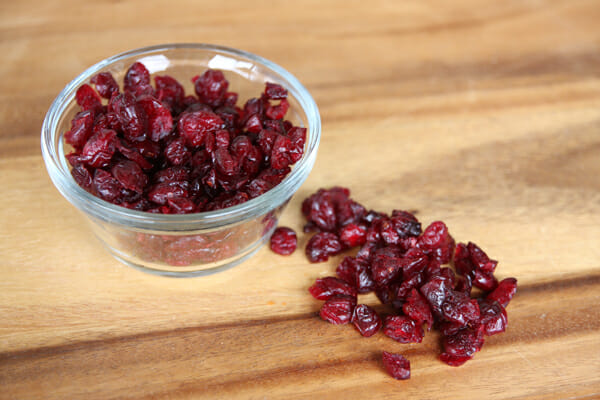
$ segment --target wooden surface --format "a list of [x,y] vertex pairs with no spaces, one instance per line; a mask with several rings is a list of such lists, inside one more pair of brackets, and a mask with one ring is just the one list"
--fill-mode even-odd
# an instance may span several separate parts
[[[598,0],[529,1],[433,0],[422,1],[198,2],[96,1],[87,3],[71,0],[41,2],[26,0],[0,3],[0,188],[0,399],[106,399],[278,398],[525,399],[600,399],[600,15]],[[117,263],[93,238],[83,219],[49,181],[39,150],[40,125],[51,102],[65,84],[92,63],[127,49],[167,42],[209,42],[240,48],[271,59],[296,75],[316,98],[323,120],[322,142],[314,170],[283,216],[282,224],[301,229],[299,204],[306,195],[323,186],[347,185],[357,200],[377,210],[415,209],[424,223],[443,218],[458,241],[474,240],[500,261],[498,277],[516,276],[520,290],[509,307],[508,332],[488,339],[482,351],[463,367],[452,368],[438,361],[438,336],[429,333],[421,345],[401,345],[382,335],[363,340],[351,326],[337,327],[321,321],[315,313],[321,304],[308,295],[307,288],[315,278],[332,274],[337,260],[311,265],[300,250],[285,259],[263,248],[250,262],[216,275],[191,280],[154,277]],[[379,359],[382,350],[404,353],[412,362],[412,379],[400,383],[386,375]]]

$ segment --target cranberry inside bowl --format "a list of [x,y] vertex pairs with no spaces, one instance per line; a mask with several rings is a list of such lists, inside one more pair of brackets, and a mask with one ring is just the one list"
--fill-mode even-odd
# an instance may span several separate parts
[[318,109],[312,97],[297,79],[281,67],[256,55],[239,50],[208,44],[167,44],[133,50],[109,58],[89,68],[67,85],[53,102],[44,120],[41,137],[42,153],[51,179],[62,195],[86,216],[94,233],[113,256],[125,264],[160,275],[182,277],[205,275],[231,267],[251,257],[270,237],[285,206],[307,177],[314,165],[320,138],[321,125]]

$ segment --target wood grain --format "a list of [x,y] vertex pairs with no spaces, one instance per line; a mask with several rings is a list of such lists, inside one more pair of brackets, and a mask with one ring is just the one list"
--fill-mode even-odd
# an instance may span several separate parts
[[[4,188],[0,218],[0,399],[324,398],[485,399],[600,399],[600,25],[600,2],[592,0],[534,1],[377,1],[217,2],[175,1],[168,3],[106,0],[85,3],[72,0],[40,3],[27,0],[0,3],[0,132],[0,187]],[[439,336],[430,333],[420,345],[399,345],[381,334],[364,340],[350,327],[335,327],[318,319],[318,304],[305,291],[315,278],[332,274],[339,257],[322,264],[308,264],[301,250],[289,257],[276,257],[266,248],[239,267],[209,277],[177,280],[150,276],[119,264],[95,241],[83,218],[61,197],[46,174],[39,148],[39,132],[46,109],[64,85],[90,64],[127,49],[167,42],[209,42],[245,49],[271,59],[295,74],[315,97],[323,119],[323,134],[317,162],[311,175],[285,211],[281,223],[299,230],[303,224],[299,210],[301,199],[321,186],[347,185],[357,200],[377,210],[414,209],[423,223],[444,219],[457,241],[474,240],[500,261],[498,277],[517,276],[521,287],[509,308],[508,332],[489,339],[480,353],[462,368],[451,368],[437,360]],[[380,362],[381,350],[403,352],[412,362],[412,379],[400,383],[387,376]],[[373,295],[363,301],[376,305]]]

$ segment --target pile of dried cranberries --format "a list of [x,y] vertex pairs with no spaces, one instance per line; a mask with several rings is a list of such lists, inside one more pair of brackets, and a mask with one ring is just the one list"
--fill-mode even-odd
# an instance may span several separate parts
[[[439,358],[451,366],[459,366],[470,359],[483,347],[484,337],[505,331],[507,324],[506,307],[516,291],[517,283],[516,278],[507,278],[499,282],[494,275],[497,261],[491,259],[473,242],[456,244],[443,221],[435,221],[423,230],[421,224],[411,212],[394,210],[391,215],[370,211],[350,198],[348,189],[336,187],[328,190],[321,189],[303,202],[302,211],[308,222],[303,230],[317,233],[307,242],[306,253],[311,262],[320,262],[349,248],[361,246],[356,255],[345,257],[336,270],[337,277],[318,278],[308,291],[317,299],[325,301],[320,311],[320,317],[333,324],[353,323],[362,336],[370,337],[382,329],[385,335],[401,343],[420,343],[425,335],[424,326],[429,330],[433,327],[441,333],[443,350]],[[401,355],[383,352],[383,363],[387,371],[397,379],[407,379],[410,375],[410,363]],[[374,292],[381,302],[389,306],[390,314],[382,318],[371,306],[357,303],[357,295]]]
[[186,95],[183,86],[171,76],[154,76],[154,87],[149,72],[142,63],[136,62],[128,70],[124,78],[122,91],[112,75],[107,72],[96,74],[90,82],[95,88],[87,84],[81,85],[76,94],[76,100],[81,109],[71,121],[71,129],[64,134],[65,141],[75,149],[66,157],[72,166],[72,176],[81,187],[109,202],[133,209],[155,213],[190,213],[216,210],[239,204],[263,194],[282,181],[290,171],[290,167],[302,157],[307,129],[294,126],[284,118],[289,107],[286,90],[278,84],[268,83],[260,97],[250,99],[241,107],[237,106],[238,93],[228,91],[229,84],[221,70],[208,70],[192,79],[196,95]]

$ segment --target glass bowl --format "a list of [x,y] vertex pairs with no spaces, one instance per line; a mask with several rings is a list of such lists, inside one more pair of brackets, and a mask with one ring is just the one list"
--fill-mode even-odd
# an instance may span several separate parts
[[[53,102],[44,120],[41,135],[41,148],[48,172],[53,182],[62,195],[86,216],[94,233],[113,256],[125,264],[156,274],[181,277],[202,275],[222,270],[242,262],[254,254],[270,237],[286,204],[308,176],[314,164],[320,139],[321,125],[318,109],[312,97],[297,79],[281,67],[259,56],[239,50],[208,44],[167,44],[133,50],[108,58],[87,69],[64,88]],[[289,111],[286,116],[294,125],[308,128],[304,155],[293,167],[289,175],[279,184],[267,192],[242,204],[219,210],[185,215],[157,214],[132,210],[107,202],[87,192],[73,180],[65,155],[68,145],[64,144],[63,135],[70,127],[70,121],[79,110],[75,100],[76,89],[100,72],[111,72],[117,81],[121,82],[129,66],[137,61],[142,62],[152,74],[158,73],[171,75],[183,84],[187,93],[193,93],[191,78],[202,73],[208,68],[222,70],[230,84],[230,89],[239,93],[240,102],[259,95],[267,81],[280,84],[288,90]]]

